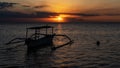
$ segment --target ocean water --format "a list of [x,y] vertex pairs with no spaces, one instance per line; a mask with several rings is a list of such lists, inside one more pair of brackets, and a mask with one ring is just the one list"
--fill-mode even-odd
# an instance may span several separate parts
[[[25,44],[24,46],[24,42],[16,44],[6,45],[4,44],[10,41],[12,39],[18,37],[25,37],[25,33],[26,27],[35,26],[46,25],[46,24],[42,24],[36,23],[38,24],[0,24],[0,68],[48,68],[52,67],[59,68],[120,68],[120,24],[118,23],[88,23],[62,24],[47,24],[56,27],[55,28],[54,31],[59,34],[64,34],[70,37],[75,42],[71,45],[68,45],[58,49],[54,51],[51,51],[49,47],[48,48],[40,49],[35,52],[31,53],[32,54],[27,55],[27,48]],[[97,40],[101,42],[100,46],[97,46],[96,43]]]

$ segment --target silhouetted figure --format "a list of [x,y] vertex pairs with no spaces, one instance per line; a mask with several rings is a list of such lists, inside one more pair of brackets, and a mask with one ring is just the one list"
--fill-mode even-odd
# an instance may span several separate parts
[[97,41],[96,44],[98,46],[100,46],[100,41]]

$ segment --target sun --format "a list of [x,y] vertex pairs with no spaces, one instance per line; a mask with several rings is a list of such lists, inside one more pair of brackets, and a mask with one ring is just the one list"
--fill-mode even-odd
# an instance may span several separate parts
[[54,22],[58,23],[62,23],[66,22],[65,17],[63,15],[59,15],[57,16],[51,16],[51,21]]
[[57,19],[59,21],[63,21],[63,18],[60,16],[58,16]]
[[56,16],[55,19],[57,22],[63,22],[64,20],[65,19],[61,16]]

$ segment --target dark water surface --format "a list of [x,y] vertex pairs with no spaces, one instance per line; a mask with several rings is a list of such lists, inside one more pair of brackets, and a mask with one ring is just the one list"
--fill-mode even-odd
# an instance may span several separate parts
[[[55,32],[61,34],[65,34],[69,36],[70,38],[74,40],[74,43],[70,46],[66,46],[59,49],[55,51],[51,51],[49,47],[44,49],[39,49],[39,50],[28,55],[27,54],[27,48],[24,44],[24,42],[22,43],[9,45],[5,45],[3,44],[14,38],[19,37],[25,37],[25,28],[30,26],[34,26],[45,25],[43,24],[4,24],[0,24],[0,68],[44,68],[55,67],[60,68],[64,67],[71,68],[120,68],[120,24],[107,24],[101,23],[103,24],[84,23],[79,23],[81,24],[48,24],[55,27]],[[98,39],[101,43],[100,46],[96,46],[96,42]]]

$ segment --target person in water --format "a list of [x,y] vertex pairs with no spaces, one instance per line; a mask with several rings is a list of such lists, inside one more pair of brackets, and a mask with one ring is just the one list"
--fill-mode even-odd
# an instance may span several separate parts
[[98,41],[96,42],[97,46],[100,46],[100,41]]

